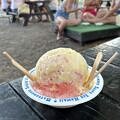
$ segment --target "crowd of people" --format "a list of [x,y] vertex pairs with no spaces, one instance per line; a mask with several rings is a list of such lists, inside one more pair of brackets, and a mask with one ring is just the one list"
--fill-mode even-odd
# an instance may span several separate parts
[[[109,9],[107,9],[101,8],[101,4],[102,0],[84,0],[83,4],[83,8],[79,8],[79,0],[64,0],[60,6],[59,7],[55,15],[55,20],[57,27],[56,26],[57,34],[57,40],[58,40],[62,39],[63,35],[64,28],[69,25],[77,25],[82,21],[84,21],[92,23],[100,22],[105,23],[115,23],[116,19],[116,15],[120,13],[120,0],[113,0],[111,1],[111,5]],[[69,19],[69,14],[71,13],[74,12],[76,14],[81,14],[81,17],[79,18],[76,17],[76,18]]]
[[1,9],[6,12],[8,10],[13,11],[11,12],[16,12],[18,7],[25,2],[23,1],[25,0],[1,0]]
[[[56,1],[60,3],[59,6],[57,8],[55,15],[55,20],[54,18],[56,24],[57,40],[58,40],[62,39],[63,35],[64,28],[67,26],[73,25],[77,25],[82,21],[93,23],[99,22],[106,23],[115,23],[117,14],[120,14],[120,0],[109,0],[111,1],[111,5],[109,9],[105,9],[101,7],[101,4],[102,0],[58,0]],[[18,8],[19,5],[24,3],[24,0],[9,0],[11,1],[10,8],[13,12],[14,11]],[[5,12],[7,8],[9,2],[6,0],[2,0],[1,3],[1,7]],[[69,18],[70,13],[75,13],[75,17],[73,18]],[[79,1],[82,1],[83,5],[82,6],[84,7],[79,7],[81,2]],[[52,1],[54,0],[49,0]],[[79,16],[81,17],[78,17]]]

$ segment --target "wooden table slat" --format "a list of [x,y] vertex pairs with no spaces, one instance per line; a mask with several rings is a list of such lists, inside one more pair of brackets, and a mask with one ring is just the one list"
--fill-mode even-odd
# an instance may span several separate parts
[[13,90],[6,82],[5,84],[1,84],[0,87],[0,120],[40,120],[40,119],[22,100]]

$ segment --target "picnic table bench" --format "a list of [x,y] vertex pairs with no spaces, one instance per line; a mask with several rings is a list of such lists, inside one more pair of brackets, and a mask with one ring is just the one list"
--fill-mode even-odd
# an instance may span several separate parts
[[1,9],[0,12],[0,18],[5,18],[9,20],[9,24],[11,21],[12,16],[10,15],[6,15],[5,12],[4,13]]
[[[78,105],[74,107],[66,109],[55,108],[44,105],[36,102],[31,99],[23,92],[21,82],[22,84],[22,78],[18,78],[18,79],[0,84],[0,120],[94,120],[119,120],[120,118],[120,54],[102,73],[102,75],[104,79],[104,87],[102,91],[97,97],[90,101],[83,104]],[[103,65],[113,54],[116,51],[120,53],[120,37],[105,43],[104,43],[92,48],[90,48],[84,51],[81,51],[81,53],[85,58],[89,65],[92,66],[93,63],[95,59],[96,55],[99,51],[103,52],[104,56],[102,60],[101,65]]]
[[70,26],[65,29],[65,36],[67,36],[69,38],[73,39],[77,41],[82,45],[87,42],[91,41],[100,40],[113,37],[116,37],[120,35],[120,26],[117,26],[113,24],[111,24],[97,25],[93,24],[85,25],[81,23],[82,24],[80,24],[76,26]]

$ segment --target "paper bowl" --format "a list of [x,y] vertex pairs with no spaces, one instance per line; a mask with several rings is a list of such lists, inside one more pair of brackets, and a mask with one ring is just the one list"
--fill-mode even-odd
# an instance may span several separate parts
[[83,22],[80,24],[85,25],[90,25],[90,23],[88,22]]
[[[103,88],[103,79],[100,73],[94,80],[94,84],[90,90],[84,94],[80,96],[68,98],[53,98],[45,96],[42,95],[38,93],[34,90],[33,89],[30,83],[30,79],[26,76],[23,77],[22,84],[23,91],[24,91],[26,95],[35,101],[39,103],[47,105],[58,108],[67,108],[75,106],[79,104],[81,104],[91,100],[97,96],[101,91]],[[34,73],[35,69],[33,68],[31,71],[30,69],[30,73]],[[90,67],[89,69],[91,69]]]
[[94,24],[100,26],[103,25],[105,24],[101,22],[100,22]]

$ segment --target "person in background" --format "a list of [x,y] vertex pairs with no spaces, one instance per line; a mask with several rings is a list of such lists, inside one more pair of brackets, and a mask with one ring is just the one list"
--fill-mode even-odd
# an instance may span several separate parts
[[97,13],[100,7],[101,1],[102,0],[84,0],[83,4],[82,15],[83,19],[89,18],[93,18],[98,15],[97,14]]
[[[105,14],[101,17],[97,17],[90,19],[89,18],[86,20],[92,23],[100,22],[107,23],[115,23],[116,19],[116,15],[119,14],[120,14],[120,0],[112,0],[112,2],[109,10],[107,11],[105,12],[107,13],[103,13]],[[101,13],[102,15],[102,10]]]
[[81,21],[81,19],[73,18],[70,19],[69,16],[70,13],[75,13],[79,10],[81,9],[79,8],[78,7],[78,0],[64,0],[58,8],[55,15],[55,21],[57,28],[57,40],[59,40],[63,39],[63,32],[65,27],[71,25],[78,25]]
[[[42,2],[38,3],[37,4],[37,5],[39,8],[41,14],[42,14],[40,18],[39,17],[39,21],[44,21],[49,21],[49,14],[47,8],[49,7],[49,8],[53,15],[55,12],[56,12],[59,1],[60,0],[49,0],[48,2],[47,0],[47,5],[44,4],[46,3],[40,3]],[[45,18],[44,20],[42,18],[42,17],[44,14]],[[46,1],[44,0],[43,0],[41,1]],[[40,0],[38,0],[38,1],[39,1]],[[47,6],[48,4],[48,7]],[[53,19],[54,19],[54,18],[53,17]]]
[[6,12],[10,11],[11,12],[16,12],[19,5],[24,3],[24,0],[8,0],[10,1],[6,0],[1,0],[1,9]]

